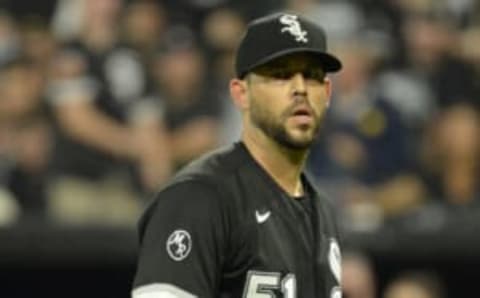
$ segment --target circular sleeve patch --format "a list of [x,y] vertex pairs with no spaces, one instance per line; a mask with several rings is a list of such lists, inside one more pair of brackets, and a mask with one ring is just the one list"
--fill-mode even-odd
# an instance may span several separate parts
[[166,248],[169,255],[173,260],[177,261],[181,261],[185,259],[189,254],[191,250],[192,246],[192,242],[190,234],[185,230],[176,230],[167,238]]

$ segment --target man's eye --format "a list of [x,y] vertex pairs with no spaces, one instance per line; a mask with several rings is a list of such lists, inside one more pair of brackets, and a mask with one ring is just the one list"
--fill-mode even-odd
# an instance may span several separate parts
[[323,72],[322,71],[314,70],[305,70],[303,73],[304,78],[307,79],[315,80],[321,82],[323,82],[325,78],[325,76]]
[[288,79],[292,77],[293,75],[292,73],[287,71],[282,70],[278,70],[276,71],[271,71],[269,75],[271,77],[277,79]]

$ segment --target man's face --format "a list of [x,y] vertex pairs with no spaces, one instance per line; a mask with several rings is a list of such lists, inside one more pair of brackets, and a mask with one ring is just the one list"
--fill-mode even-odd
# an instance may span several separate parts
[[330,95],[330,82],[317,62],[310,55],[302,54],[295,54],[282,57],[257,68],[246,77],[250,104],[249,109],[249,119],[252,124],[278,143],[290,149],[304,150],[309,148],[313,142],[321,125]]

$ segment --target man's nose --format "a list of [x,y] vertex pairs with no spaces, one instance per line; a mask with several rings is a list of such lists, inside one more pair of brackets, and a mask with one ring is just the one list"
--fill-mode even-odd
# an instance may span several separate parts
[[305,96],[307,94],[306,81],[303,74],[301,73],[296,73],[291,79],[292,91],[293,95],[297,95],[295,96],[301,95]]

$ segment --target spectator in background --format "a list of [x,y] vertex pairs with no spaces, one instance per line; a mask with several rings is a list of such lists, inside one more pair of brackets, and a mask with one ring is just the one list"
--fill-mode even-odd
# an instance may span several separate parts
[[169,136],[169,144],[174,163],[177,168],[194,158],[217,146],[219,139],[219,104],[218,99],[206,83],[206,65],[202,50],[196,44],[188,28],[184,27],[176,27],[169,32],[154,61],[152,70],[154,75],[156,86],[156,95],[159,101]]
[[[201,36],[202,38],[204,48],[205,46],[208,62],[215,67],[215,60],[221,60],[223,55],[234,55],[238,42],[238,36],[241,36],[246,25],[243,17],[237,12],[228,8],[222,8],[224,7],[211,11],[206,17],[203,23]],[[232,64],[228,70],[228,75],[233,74],[233,58],[232,60]],[[219,68],[223,70],[225,68]]]
[[407,272],[409,273],[404,273],[390,282],[386,289],[383,297],[386,298],[445,298],[446,294],[442,283],[434,274],[426,272]]
[[471,106],[462,104],[454,106],[444,110],[431,120],[431,124],[425,135],[423,146],[422,162],[426,182],[428,186],[430,196],[437,199],[443,200],[450,206],[469,206],[480,201],[480,152],[480,117],[478,111]]
[[422,80],[432,89],[436,104],[441,108],[453,104],[465,102],[471,103],[477,99],[474,93],[473,71],[472,67],[459,58],[460,49],[459,48],[460,41],[458,33],[455,27],[442,15],[427,14],[412,16],[406,19],[403,26],[403,37],[405,41],[406,49],[406,57],[404,68],[413,76],[418,80]]
[[360,252],[347,251],[342,254],[342,284],[343,298],[377,298],[376,280],[375,273],[368,257]]
[[[58,47],[57,42],[50,29],[46,20],[40,17],[31,16],[23,20],[22,21],[19,27],[22,51],[27,58],[37,67],[41,74],[43,81],[48,75],[50,65]],[[45,82],[41,83],[45,85]]]
[[136,1],[132,1],[126,8],[123,20],[124,25],[123,34],[123,40],[139,54],[144,64],[146,64],[150,62],[168,25],[167,15],[166,12],[159,2],[154,0],[140,0]]
[[27,59],[19,57],[4,64],[0,69],[0,135],[1,151],[0,155],[4,163],[8,161],[9,165],[4,174],[5,183],[11,193],[19,203],[24,217],[42,217],[45,208],[47,179],[47,167],[50,155],[51,141],[51,129],[43,101],[43,84],[39,68]]
[[229,144],[240,138],[241,126],[241,118],[235,107],[230,99],[230,94],[228,88],[230,78],[234,76],[234,62],[235,52],[238,42],[238,36],[242,35],[246,24],[244,18],[237,12],[228,8],[223,7],[212,11],[207,15],[203,24],[202,38],[207,54],[207,62],[209,66],[209,74],[210,84],[220,100],[219,101],[221,112],[221,133],[220,142],[223,144]]
[[[41,19],[29,16],[21,19],[17,22],[6,12],[1,11],[0,16],[0,144],[1,183],[3,184],[0,223],[7,223],[19,217],[23,220],[35,218],[43,218],[45,209],[46,197],[46,191],[48,183],[48,164],[51,153],[51,129],[50,120],[44,102],[44,94],[45,80],[50,60],[55,48],[55,43],[46,25]],[[7,196],[16,201],[9,204]]]
[[77,39],[66,44],[55,60],[51,75],[50,100],[57,127],[55,152],[52,164],[53,182],[50,191],[50,199],[49,210],[53,218],[68,223],[98,223],[129,224],[135,221],[141,206],[133,181],[132,167],[143,191],[153,191],[170,173],[168,152],[164,142],[164,135],[159,117],[141,100],[145,92],[145,72],[137,54],[133,50],[121,45],[118,22],[122,11],[122,0],[87,0],[83,2],[84,8],[81,34]]
[[[409,144],[406,137],[407,130],[397,110],[386,100],[376,92],[374,69],[376,61],[368,45],[360,39],[354,42],[353,39],[335,50],[344,62],[344,69],[334,79],[338,92],[334,94],[326,124],[325,135],[312,152],[310,167],[312,171],[327,188],[339,192],[334,196],[342,199],[352,227],[359,229],[372,228],[380,224],[382,215],[394,216],[408,212],[418,207],[424,197],[420,180],[414,173],[409,155]],[[365,220],[370,223],[363,222],[359,222]],[[363,213],[368,209],[368,213]]]
[[[459,29],[463,22],[452,17],[455,13],[461,19],[462,12],[468,4],[464,3],[464,7],[453,8],[451,1],[417,1],[403,0],[399,1],[391,1],[403,17],[399,27],[400,36],[396,64],[392,70],[382,75],[380,90],[398,109],[408,124],[413,134],[413,140],[421,138],[422,131],[429,118],[433,116],[436,110],[459,103],[478,103],[478,84],[475,78],[474,64],[465,57],[473,53],[464,47],[462,52],[462,44],[466,46],[468,38],[462,41]],[[452,12],[456,9],[460,9],[457,13]]]

